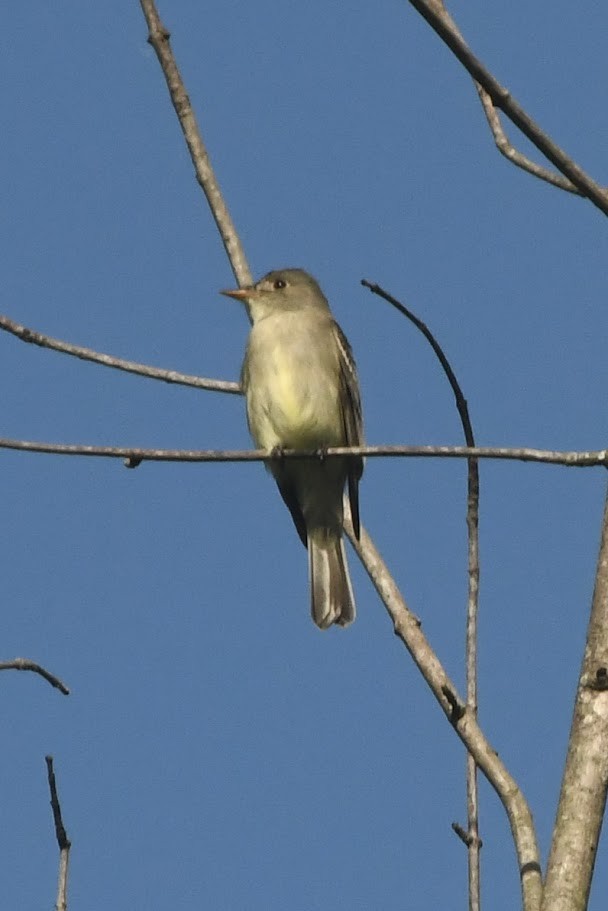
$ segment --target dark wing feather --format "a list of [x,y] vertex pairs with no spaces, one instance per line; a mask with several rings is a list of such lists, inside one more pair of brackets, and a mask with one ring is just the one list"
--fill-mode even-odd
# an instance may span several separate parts
[[[363,426],[361,402],[355,362],[350,345],[338,324],[334,322],[333,327],[339,354],[341,393],[340,397],[341,413],[346,445],[351,446],[358,446],[363,445]],[[364,467],[363,459],[358,456],[349,458],[348,477],[348,488],[353,527],[357,540],[360,535],[360,525],[358,491],[358,486]]]
[[283,500],[289,510],[299,536],[305,547],[308,547],[306,523],[292,484],[284,477],[275,471],[274,476]]

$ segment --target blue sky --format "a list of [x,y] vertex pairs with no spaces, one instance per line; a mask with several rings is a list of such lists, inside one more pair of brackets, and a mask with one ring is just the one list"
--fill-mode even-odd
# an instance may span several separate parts
[[[33,675],[3,674],[5,744],[2,753],[2,905],[29,909],[52,905],[57,863],[43,756],[52,752],[72,848],[70,907],[262,909],[413,909],[466,906],[466,857],[449,824],[465,821],[464,752],[403,648],[353,553],[350,560],[360,616],[353,628],[321,634],[309,618],[305,555],[273,484],[259,465],[144,465],[132,472],[116,462],[2,452],[3,659],[27,654],[64,678],[73,691],[66,699]],[[460,444],[461,433],[451,394],[426,343],[405,320],[358,285],[362,277],[381,283],[425,319],[443,345],[465,390],[479,443],[580,449],[605,447],[608,433],[605,282],[606,228],[599,211],[514,169],[495,152],[469,78],[409,4],[175,1],[160,8],[219,179],[256,276],[279,266],[303,266],[318,277],[357,355],[369,443]],[[237,379],[249,325],[240,306],[216,293],[234,280],[188,158],[138,3],[15,3],[4,11],[1,52],[4,65],[2,172],[3,312],[39,331],[134,360],[217,378]],[[606,480],[604,471],[493,463],[481,468],[480,721],[532,805],[544,858],[548,850],[591,594]],[[249,447],[242,400],[117,373],[1,337],[2,436],[79,443],[199,448]],[[475,51],[553,138],[601,183],[607,181],[606,7],[592,4],[583,16],[559,0],[548,18],[543,4],[453,4],[450,8]],[[465,464],[424,460],[370,460],[361,487],[362,517],[449,674],[462,686],[466,587]],[[496,798],[482,782],[483,894],[492,911],[518,907],[519,883],[506,818]],[[608,885],[604,837],[590,906],[599,910]]]

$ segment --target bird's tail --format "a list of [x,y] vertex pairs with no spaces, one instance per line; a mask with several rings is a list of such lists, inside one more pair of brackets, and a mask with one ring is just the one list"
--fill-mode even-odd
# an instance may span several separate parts
[[347,565],[343,537],[336,537],[327,534],[326,529],[312,531],[308,538],[309,573],[311,594],[311,611],[314,622],[320,629],[326,629],[334,623],[344,627],[355,619],[355,603]]

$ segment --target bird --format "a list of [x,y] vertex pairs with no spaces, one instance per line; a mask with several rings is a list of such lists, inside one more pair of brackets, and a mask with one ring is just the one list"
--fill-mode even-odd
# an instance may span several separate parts
[[356,611],[343,540],[343,491],[347,485],[354,533],[360,538],[358,487],[363,470],[363,459],[358,456],[322,458],[324,448],[363,445],[363,425],[360,393],[355,363],[350,345],[331,312],[329,304],[317,281],[303,269],[287,268],[269,272],[254,285],[220,292],[245,304],[252,324],[241,372],[241,383],[245,395],[248,427],[256,446],[279,456],[282,449],[319,450],[319,457],[303,460],[274,458],[266,463],[289,510],[300,539],[308,551],[311,613],[314,623],[322,630],[335,624],[344,628],[354,620]]

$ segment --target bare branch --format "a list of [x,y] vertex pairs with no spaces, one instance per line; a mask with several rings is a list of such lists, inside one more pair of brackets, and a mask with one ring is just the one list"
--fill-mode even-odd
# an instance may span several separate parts
[[[478,701],[477,686],[477,627],[479,592],[479,473],[477,460],[471,456],[468,460],[467,483],[467,503],[466,518],[468,534],[468,588],[466,634],[466,659],[467,709],[477,718]],[[428,341],[437,357],[453,391],[467,446],[475,447],[475,440],[467,402],[456,376],[442,348],[426,324],[399,301],[378,285],[362,279],[362,284],[387,301],[416,326]],[[473,757],[467,752],[466,765],[468,832],[465,842],[468,850],[469,904],[470,911],[480,911],[480,848],[477,769]]]
[[194,113],[170,46],[170,34],[161,21],[153,0],[139,0],[149,29],[148,41],[155,51],[166,80],[171,100],[183,132],[199,184],[203,190],[217,226],[236,279],[241,287],[252,283],[252,278],[242,245],[225,203],[212,167],[208,153],[200,134]]
[[394,631],[406,647],[448,719],[469,752],[498,795],[508,815],[518,860],[525,911],[539,911],[542,886],[540,860],[532,816],[524,796],[481,730],[473,713],[468,710],[421,630],[419,621],[408,608],[385,564],[363,527],[358,542],[354,536],[347,502],[345,500],[345,530],[386,608],[394,625]]
[[536,163],[515,149],[510,142],[503,128],[498,114],[490,97],[480,84],[475,82],[475,86],[478,92],[481,103],[496,145],[500,153],[514,165],[542,180],[558,188],[579,196],[584,195],[567,178]]
[[119,358],[47,336],[26,327],[12,320],[6,316],[0,315],[0,329],[6,331],[25,342],[109,367],[170,383],[233,394],[241,394],[240,383],[208,379],[153,367],[143,364]]
[[608,788],[608,499],[607,495],[592,605],[571,730],[567,757],[547,871],[542,907],[544,911],[586,911]]
[[284,450],[278,453],[261,450],[181,450],[63,444],[0,438],[0,449],[4,449],[60,455],[117,458],[128,460],[138,464],[144,461],[177,462],[255,462],[285,459],[332,458],[348,455],[369,458],[379,457],[480,459],[518,461],[559,465],[567,467],[608,467],[608,450],[582,451],[556,451],[527,448],[447,446],[386,446],[333,447],[320,451]]
[[[472,837],[467,830],[462,827],[458,822],[454,821],[451,825],[453,831],[464,844],[469,848]],[[483,847],[483,841],[479,838],[477,838],[477,846],[479,850]],[[471,756],[468,752],[467,756]]]
[[467,404],[454,373],[441,347],[425,323],[421,320],[410,310],[398,300],[387,292],[380,286],[365,279],[361,279],[361,284],[390,303],[416,326],[428,341],[437,357],[447,377],[455,397],[456,403],[468,446],[473,446],[473,434],[468,412]]
[[[503,128],[498,114],[490,96],[480,84],[474,80],[475,86],[496,145],[500,153],[516,166],[528,172],[534,176],[568,192],[578,195],[582,195],[578,189],[566,178],[537,164],[514,148],[509,141]],[[443,0],[435,0],[435,6],[451,29],[463,40],[463,36],[455,22],[445,7]]]
[[412,6],[418,11],[455,55],[472,77],[487,93],[496,107],[500,109],[559,171],[569,179],[582,196],[586,197],[605,214],[608,214],[608,192],[591,179],[539,126],[514,99],[506,88],[502,86],[473,53],[448,14],[441,0],[409,0]]
[[[537,911],[540,903],[541,883],[538,853],[532,819],[526,803],[517,786],[483,736],[472,713],[466,709],[419,629],[416,620],[407,610],[371,541],[362,529],[361,543],[354,543],[391,615],[396,631],[420,667],[440,704],[479,766],[500,794],[510,819],[518,856],[526,911]],[[215,204],[215,197],[219,198],[219,211],[225,208],[208,162],[208,157],[198,133],[190,105],[169,47],[168,37],[151,0],[140,0],[150,31],[150,42],[154,47],[164,72],[175,109],[183,129],[199,180],[205,191],[240,285],[249,283],[250,277],[244,257],[236,262],[231,244],[237,237],[230,221],[228,232]],[[605,212],[608,208],[608,197],[542,133],[532,140],[555,164]],[[472,74],[483,86],[497,106],[506,112],[524,132],[535,125],[495,80],[489,84],[480,64],[473,57],[470,65],[480,71]],[[95,452],[90,446],[85,454],[102,454],[126,457],[133,465],[147,456],[146,450],[131,450]],[[228,453],[187,453],[187,460],[200,461],[210,458],[226,460]],[[482,451],[471,447],[454,447],[449,454],[453,456],[458,448],[460,457],[479,458]],[[269,456],[263,453],[236,453],[239,459],[248,461]],[[156,450],[153,458],[184,458],[183,454]],[[582,464],[577,453],[575,459],[559,460],[560,464]],[[606,451],[602,451],[600,460],[593,463],[606,465]],[[332,450],[332,455],[346,454],[357,450]],[[440,447],[434,454],[446,455],[449,447]],[[311,454],[295,453],[283,456],[300,458]],[[417,9],[427,6],[413,1]],[[430,5],[437,10],[439,6],[436,0]],[[374,454],[380,455],[381,447],[376,447]],[[562,159],[556,163],[552,155]],[[399,454],[406,455],[404,447]]]
[[25,658],[18,657],[10,661],[6,661],[0,662],[0,671],[11,669],[22,671],[29,671],[37,674],[42,677],[55,688],[59,689],[64,695],[69,695],[71,690],[57,677],[37,663]]
[[67,889],[69,856],[71,845],[63,823],[61,809],[58,796],[52,756],[47,755],[45,759],[47,767],[47,776],[51,798],[50,802],[52,809],[57,841],[60,850],[60,854],[56,911],[67,911]]

